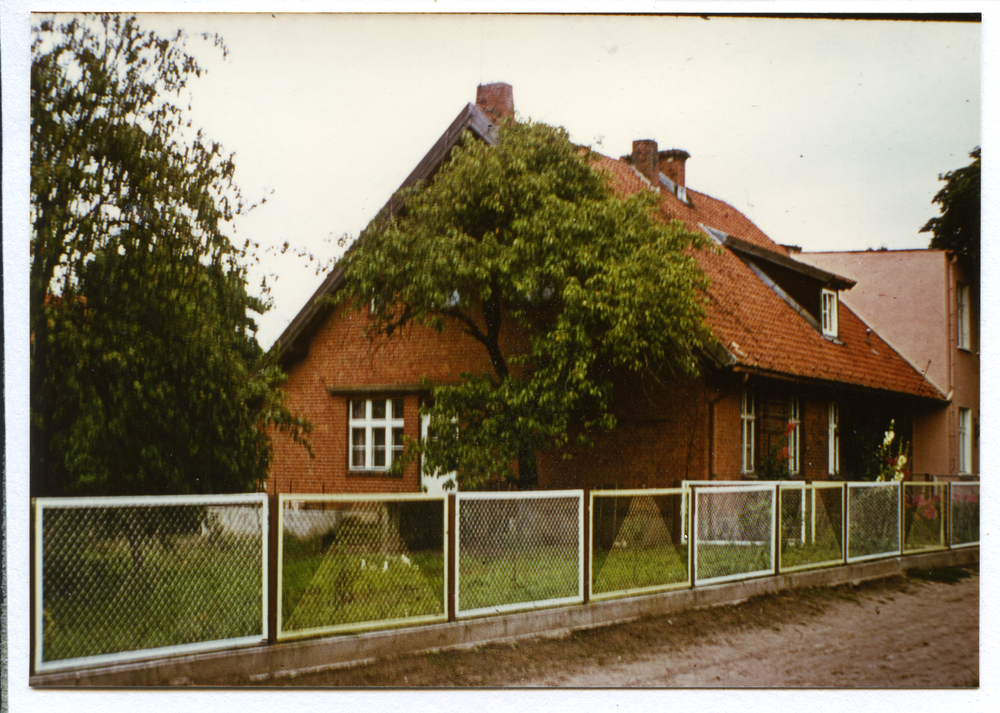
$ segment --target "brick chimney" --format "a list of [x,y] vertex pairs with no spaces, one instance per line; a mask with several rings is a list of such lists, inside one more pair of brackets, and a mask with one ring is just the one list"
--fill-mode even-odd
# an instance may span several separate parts
[[685,161],[690,158],[690,154],[684,150],[676,149],[671,149],[658,152],[658,171],[674,182],[677,186],[686,187],[685,180]]
[[513,117],[514,109],[512,86],[505,83],[494,83],[485,85],[478,85],[477,90],[476,105],[482,110],[495,122],[499,122],[507,118]]
[[657,158],[657,142],[654,140],[635,140],[632,144],[631,164],[655,186],[659,186]]

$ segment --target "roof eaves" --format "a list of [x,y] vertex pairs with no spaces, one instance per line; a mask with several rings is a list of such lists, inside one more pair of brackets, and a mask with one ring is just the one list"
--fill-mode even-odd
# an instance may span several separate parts
[[[401,185],[377,215],[393,215],[402,207],[395,198],[399,192],[433,175],[460,140],[464,131],[468,129],[478,138],[491,145],[495,144],[498,137],[497,126],[476,104],[468,103]],[[288,325],[271,348],[279,360],[293,354],[295,344],[317,324],[319,319],[326,314],[328,307],[322,298],[336,291],[344,281],[343,269],[335,267]]]

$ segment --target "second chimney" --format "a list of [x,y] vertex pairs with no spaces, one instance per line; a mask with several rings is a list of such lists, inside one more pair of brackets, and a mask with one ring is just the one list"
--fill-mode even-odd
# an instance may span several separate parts
[[514,115],[514,108],[512,86],[505,83],[493,83],[485,85],[478,85],[477,90],[476,105],[488,114],[494,122],[499,122]]
[[686,160],[691,157],[688,152],[678,149],[671,149],[658,152],[658,171],[663,174],[678,186],[682,187],[686,187],[685,180],[685,166]]
[[632,147],[631,161],[635,169],[649,180],[653,186],[659,186],[658,168],[657,161],[657,142],[654,140],[633,140]]

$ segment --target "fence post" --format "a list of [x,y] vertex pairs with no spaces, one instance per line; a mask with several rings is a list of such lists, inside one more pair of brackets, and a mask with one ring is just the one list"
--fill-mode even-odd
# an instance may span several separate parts
[[592,545],[592,497],[590,488],[583,488],[583,535],[582,550],[580,555],[583,559],[583,604],[587,605],[590,601],[591,589]]
[[[772,511],[772,549],[773,567],[775,576],[780,575],[780,567],[782,540],[780,530],[782,526],[781,511],[781,503],[780,484],[774,484],[774,501]],[[804,520],[804,513],[802,513],[803,518]]]
[[952,490],[953,482],[948,480],[947,485],[947,493],[946,491],[948,502],[947,511],[948,515],[947,532],[947,545],[948,549],[952,549],[953,545],[953,492]]
[[457,535],[456,531],[457,517],[456,509],[457,495],[450,492],[447,496],[447,556],[445,565],[447,574],[446,608],[449,622],[456,622],[456,592],[457,562],[456,549]]
[[843,555],[843,563],[846,567],[849,555],[850,511],[849,484],[845,481],[842,485],[842,523],[843,533],[842,537]]
[[280,507],[279,496],[276,492],[268,496],[268,578],[267,585],[268,589],[267,634],[267,643],[272,644],[276,643],[278,608],[278,589],[280,585],[278,569],[278,549],[281,544],[280,534],[278,530],[279,509]]
[[898,486],[898,523],[899,553],[901,557],[905,551],[904,534],[904,482],[901,480],[897,482]]
[[36,604],[35,600],[38,595],[36,579],[36,559],[37,554],[35,545],[36,539],[36,529],[39,525],[36,513],[37,501],[34,497],[30,499],[29,530],[29,579],[30,583],[29,592],[29,614],[30,618],[29,651],[29,674],[35,674],[36,647],[41,644],[36,639]]
[[697,559],[695,550],[696,544],[695,538],[697,529],[695,524],[696,510],[696,494],[697,486],[692,485],[689,489],[687,508],[688,540],[689,578],[689,583],[691,588],[695,588]]

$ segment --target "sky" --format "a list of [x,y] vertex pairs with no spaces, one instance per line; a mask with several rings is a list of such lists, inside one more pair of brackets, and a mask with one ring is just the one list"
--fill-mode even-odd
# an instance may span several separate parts
[[[274,308],[259,319],[261,346],[268,349],[322,281],[316,269],[342,253],[338,238],[357,236],[476,92],[477,84],[501,81],[511,84],[519,116],[567,128],[573,141],[614,157],[629,153],[634,139],[653,138],[661,147],[686,149],[688,186],[731,203],[776,241],[813,251],[924,248],[931,237],[918,231],[938,211],[930,201],[941,186],[938,175],[970,163],[968,153],[981,142],[981,25],[975,23],[623,16],[399,15],[263,15],[159,15],[142,17],[143,24],[166,35],[182,29],[189,35],[188,46],[208,73],[191,83],[193,123],[236,154],[237,182],[250,201],[267,200],[235,224],[237,235],[260,245],[252,286],[267,277]],[[230,52],[226,59],[198,36],[203,31],[222,34]],[[282,256],[276,249],[287,241],[292,248]]]
[[[190,34],[189,49],[209,71],[192,85],[194,122],[236,155],[237,179],[247,197],[268,200],[236,224],[238,238],[248,237],[262,245],[254,283],[271,274],[273,309],[259,320],[261,346],[268,348],[324,278],[315,268],[338,256],[337,237],[358,234],[475,93],[477,83],[508,82],[520,116],[566,127],[573,140],[613,157],[629,153],[634,139],[656,139],[661,147],[688,150],[687,185],[733,204],[775,240],[810,250],[925,247],[930,237],[918,231],[937,212],[930,200],[941,186],[937,175],[968,164],[968,152],[982,143],[981,62],[988,75],[996,42],[981,45],[998,13],[983,2],[636,2],[480,2],[473,5],[447,0],[415,0],[404,7],[423,13],[491,9],[500,11],[599,12],[985,12],[987,23],[677,18],[664,16],[374,15],[271,16],[278,3],[163,0],[157,10],[268,10],[260,15],[160,16],[147,24],[166,33],[182,27]],[[27,275],[28,9],[63,9],[81,5],[63,0],[3,0],[3,178],[5,347],[6,501],[27,503]],[[10,691],[11,710],[174,710],[180,702],[194,703],[193,709],[267,711],[292,703],[296,710],[439,710],[439,698],[398,692],[281,692],[202,691],[186,699],[176,692],[126,691],[82,696],[71,691],[27,690],[27,507],[6,509],[8,597],[10,612]],[[456,691],[447,701],[464,709],[507,710],[511,701],[543,710],[650,709],[664,702],[664,691],[615,691],[588,693],[538,691],[498,696]],[[885,702],[886,692],[784,692],[782,705],[820,711]],[[988,635],[983,638],[983,690],[965,693],[921,691],[921,702],[986,711],[996,650]],[[766,709],[744,692],[670,691],[669,702],[702,710]],[[380,0],[337,4],[291,0],[280,9],[394,12],[404,6]],[[996,460],[994,399],[983,399],[984,472]],[[196,34],[205,30],[222,33],[231,52],[225,61]],[[983,356],[992,350],[993,304],[983,304]],[[107,10],[149,9],[148,2],[102,0]],[[983,601],[984,627],[997,620],[988,596]],[[267,251],[287,241],[298,249],[280,256]],[[992,362],[984,358],[984,389],[990,390]],[[996,581],[990,565],[983,564],[984,587]],[[995,212],[990,193],[985,203],[987,226]],[[895,695],[900,708],[913,696]]]

